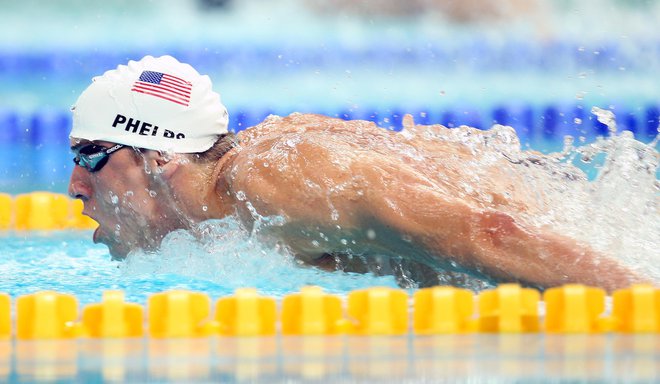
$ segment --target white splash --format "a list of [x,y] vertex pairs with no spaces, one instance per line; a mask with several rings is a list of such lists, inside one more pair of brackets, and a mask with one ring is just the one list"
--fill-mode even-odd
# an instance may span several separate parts
[[247,230],[233,216],[220,220],[211,220],[201,223],[192,231],[181,230],[170,233],[163,241],[160,250],[156,252],[132,251],[120,266],[124,278],[134,279],[140,276],[151,279],[153,275],[175,275],[179,277],[188,277],[195,280],[201,279],[220,284],[228,291],[243,287],[256,287],[263,293],[277,296],[296,291],[303,285],[321,285],[327,292],[344,293],[350,290],[371,286],[398,286],[392,276],[381,277],[339,272],[327,272],[312,268],[302,267],[286,249],[276,244],[268,244],[259,240],[255,233]]

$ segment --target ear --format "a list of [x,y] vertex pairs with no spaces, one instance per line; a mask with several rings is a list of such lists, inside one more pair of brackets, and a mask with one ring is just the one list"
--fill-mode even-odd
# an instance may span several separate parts
[[170,180],[179,168],[180,164],[179,154],[173,154],[175,155],[161,153],[161,152],[154,151],[154,154],[152,160],[154,162],[156,173],[166,180]]

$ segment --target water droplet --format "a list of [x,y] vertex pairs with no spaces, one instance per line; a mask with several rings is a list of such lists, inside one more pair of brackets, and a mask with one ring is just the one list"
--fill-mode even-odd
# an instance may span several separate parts
[[317,240],[313,240],[312,243],[313,246],[315,247],[319,247],[320,245],[320,244]]
[[157,193],[153,190],[149,190],[149,196],[153,198],[157,196]]
[[574,118],[574,123],[578,125],[582,124],[582,119],[578,118]]
[[134,194],[134,192],[129,190],[129,192],[128,190],[125,194],[126,197],[132,197]]
[[236,198],[240,201],[242,201],[246,200],[246,196],[244,192],[242,191],[238,191],[236,194]]
[[110,198],[110,200],[112,204],[118,204],[119,200],[118,196],[116,195],[111,191],[109,192]]
[[347,245],[348,243],[349,242],[345,239],[340,239],[340,243],[343,245]]
[[373,240],[376,239],[376,232],[372,229],[368,229],[366,233],[367,237],[369,240]]
[[203,207],[202,205],[202,209],[204,212],[208,211],[208,206],[204,205]]
[[614,135],[617,129],[615,117],[614,113],[610,110],[602,109],[594,106],[591,110],[591,113],[597,116],[598,121],[606,125],[610,134],[610,135]]

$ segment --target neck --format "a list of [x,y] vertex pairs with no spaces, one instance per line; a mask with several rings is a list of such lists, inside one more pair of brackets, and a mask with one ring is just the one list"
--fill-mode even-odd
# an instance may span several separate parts
[[234,213],[236,201],[234,196],[230,189],[230,183],[227,177],[229,170],[238,151],[238,148],[233,148],[218,160],[215,164],[212,172],[209,178],[208,186],[210,187],[208,193],[209,199],[215,202],[217,210],[214,214],[214,218],[220,218],[228,216]]
[[199,222],[211,219],[220,219],[231,214],[233,210],[233,204],[229,201],[231,197],[227,195],[227,188],[218,188],[224,181],[224,171],[227,155],[214,164],[201,164],[187,163],[182,171],[173,176],[170,184],[173,197],[181,212],[187,219],[193,222]]

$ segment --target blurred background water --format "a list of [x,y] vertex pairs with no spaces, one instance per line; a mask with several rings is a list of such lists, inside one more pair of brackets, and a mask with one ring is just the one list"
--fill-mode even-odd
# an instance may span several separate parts
[[386,128],[399,129],[403,113],[412,113],[418,123],[466,124],[486,129],[496,122],[514,126],[525,146],[545,151],[561,149],[563,135],[570,134],[588,141],[608,131],[589,112],[592,106],[614,110],[621,128],[633,131],[639,140],[650,141],[657,133],[660,98],[660,38],[656,32],[660,15],[660,0],[462,0],[341,0],[231,0],[103,1],[99,0],[19,1],[1,0],[0,5],[0,157],[0,191],[18,193],[39,189],[64,192],[72,165],[68,151],[69,108],[95,75],[146,55],[170,54],[211,76],[230,112],[230,127],[236,131],[255,124],[270,113],[312,112],[347,118],[366,118]]

